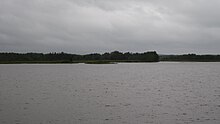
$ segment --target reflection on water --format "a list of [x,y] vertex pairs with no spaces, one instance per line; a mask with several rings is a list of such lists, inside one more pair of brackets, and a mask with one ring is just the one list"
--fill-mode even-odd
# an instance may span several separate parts
[[131,63],[126,64],[98,65],[75,64],[35,65],[27,65],[23,64],[17,65],[0,65],[0,124],[68,124],[72,123],[77,124],[139,124],[147,123],[158,124],[220,124],[220,63]]

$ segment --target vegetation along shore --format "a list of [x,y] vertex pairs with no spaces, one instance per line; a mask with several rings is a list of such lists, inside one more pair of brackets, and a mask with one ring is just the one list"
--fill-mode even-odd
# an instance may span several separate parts
[[66,63],[76,63],[97,64],[112,64],[120,62],[149,62],[170,61],[179,61],[200,62],[220,62],[220,55],[198,55],[194,54],[174,55],[158,55],[156,51],[150,51],[142,53],[135,53],[127,52],[123,53],[118,51],[113,51],[113,52],[101,54],[97,53],[93,53],[84,55],[71,54],[62,52],[58,53],[54,52],[55,53],[45,53],[47,54],[41,53],[22,53],[4,52],[0,53],[0,64],[19,64],[26,63],[33,64],[31,63],[43,64],[47,64]]

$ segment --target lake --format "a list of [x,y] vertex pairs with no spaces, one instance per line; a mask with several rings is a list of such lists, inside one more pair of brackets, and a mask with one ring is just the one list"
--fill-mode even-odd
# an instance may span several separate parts
[[220,124],[220,62],[213,63],[209,62],[204,63],[200,62],[161,62],[157,63],[130,63],[108,64],[99,64],[95,65],[91,64],[0,64],[0,123],[3,124],[142,124],[146,123],[157,124]]

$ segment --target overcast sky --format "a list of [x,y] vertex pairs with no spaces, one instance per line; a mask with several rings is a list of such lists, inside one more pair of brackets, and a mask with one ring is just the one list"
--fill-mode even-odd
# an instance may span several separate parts
[[0,52],[60,52],[62,51],[72,53],[82,54],[98,52],[100,53],[118,50],[124,52],[128,51],[133,52],[142,52],[151,50],[155,50],[160,54],[182,54],[186,53],[207,54],[220,54],[220,0],[0,0]]

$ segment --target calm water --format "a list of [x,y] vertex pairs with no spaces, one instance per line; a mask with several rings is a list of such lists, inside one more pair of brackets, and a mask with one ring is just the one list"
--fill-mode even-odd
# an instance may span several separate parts
[[0,123],[3,124],[142,124],[146,123],[159,124],[220,124],[220,63],[192,63],[137,63],[97,65],[77,64],[62,64],[48,65],[38,64],[0,65]]

